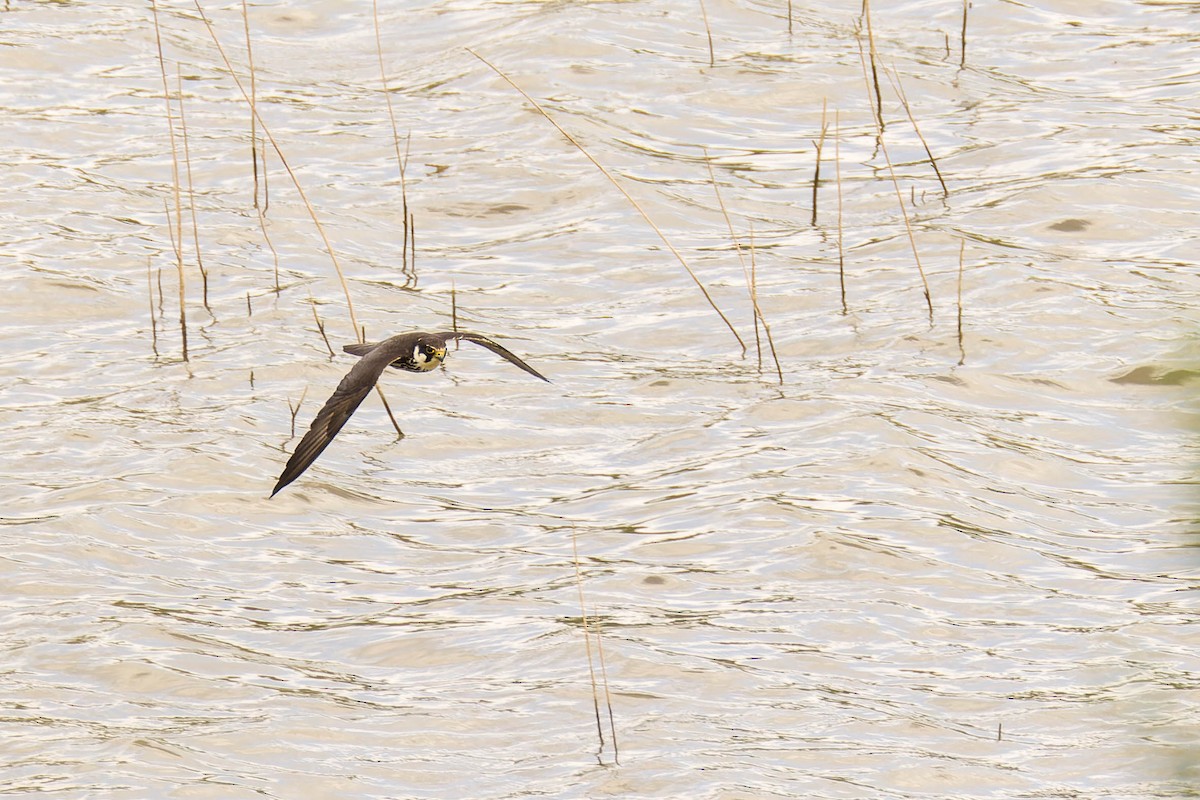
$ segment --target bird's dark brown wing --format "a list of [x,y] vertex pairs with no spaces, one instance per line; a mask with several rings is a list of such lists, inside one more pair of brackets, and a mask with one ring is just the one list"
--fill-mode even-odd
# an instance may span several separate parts
[[302,474],[316,459],[330,443],[375,385],[386,366],[401,355],[410,351],[419,333],[396,336],[370,348],[342,380],[332,395],[317,414],[309,430],[304,436],[291,456],[271,493],[272,497]]
[[292,454],[271,495],[273,496],[300,476],[318,457],[331,442],[378,381],[384,369],[403,357],[411,357],[416,346],[424,340],[443,348],[447,340],[454,339],[472,342],[500,356],[524,371],[544,381],[548,379],[503,346],[481,335],[465,332],[443,332],[435,333],[411,332],[392,337],[379,343],[345,345],[344,351],[362,357],[339,384],[333,394],[317,414],[310,428]]
[[524,371],[546,382],[551,382],[547,378],[499,343],[481,335],[472,333],[458,331],[460,332],[440,332],[434,335],[443,337],[448,340],[453,339],[465,340],[476,344],[500,356]]

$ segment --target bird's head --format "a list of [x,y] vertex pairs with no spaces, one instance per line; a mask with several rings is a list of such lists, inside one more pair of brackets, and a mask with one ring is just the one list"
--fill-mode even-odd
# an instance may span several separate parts
[[412,354],[412,361],[417,371],[429,371],[434,369],[442,363],[446,354],[446,348],[443,342],[432,337],[421,337],[415,343]]

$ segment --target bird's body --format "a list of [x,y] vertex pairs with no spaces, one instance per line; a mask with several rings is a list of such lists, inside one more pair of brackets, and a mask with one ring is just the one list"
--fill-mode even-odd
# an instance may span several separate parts
[[528,373],[547,382],[545,377],[498,343],[478,334],[456,331],[452,332],[412,332],[398,335],[378,343],[346,345],[344,351],[362,357],[345,376],[329,399],[317,414],[310,428],[294,451],[272,492],[273,496],[303,473],[326,448],[375,385],[387,367],[416,372],[428,372],[440,365],[446,356],[446,343],[452,340],[469,341],[494,352]]

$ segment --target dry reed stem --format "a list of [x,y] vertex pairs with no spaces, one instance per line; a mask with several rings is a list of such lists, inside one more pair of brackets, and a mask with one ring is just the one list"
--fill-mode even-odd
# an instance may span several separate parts
[[917,267],[921,278],[925,298],[927,303],[930,321],[931,325],[933,321],[933,310],[930,290],[927,278],[921,262],[910,220],[906,210],[899,184],[886,146],[885,137],[881,135],[878,140],[884,156],[903,218],[906,231]]
[[[415,241],[416,237],[415,216],[412,212],[408,212],[406,229],[408,236],[410,251],[410,256],[406,262],[407,268],[412,275],[414,287],[416,282],[416,250]],[[407,198],[403,209],[407,210]]]
[[336,354],[330,343],[325,330],[325,327],[318,314],[317,315],[316,304],[310,293],[309,298],[309,303],[317,329],[325,344],[331,358],[335,357]]
[[792,0],[788,0],[787,5],[788,31],[789,38],[793,33],[793,13]]
[[862,7],[862,14],[864,18],[867,35],[870,73],[874,90],[876,116],[881,136],[884,126],[884,120],[882,108],[882,98],[877,66],[877,51],[872,27],[869,0],[863,0]]
[[750,243],[750,255],[751,297],[753,305],[759,315],[777,371],[778,380],[780,385],[785,384],[781,366],[773,340],[773,336],[769,325],[759,306],[757,290],[757,275],[756,252],[753,223],[751,224],[749,233]]
[[251,296],[249,291],[247,291],[246,295],[247,315],[249,319],[252,315],[252,311]]
[[[250,31],[247,0],[242,0],[243,24],[246,42],[247,65],[250,87],[249,103],[251,108],[250,121],[250,138],[252,153],[253,193],[253,203],[263,237],[273,257],[274,287],[276,294],[281,293],[279,255],[267,230],[265,218],[269,205],[269,186],[265,150],[257,131],[257,102],[256,75],[252,52],[252,39]],[[260,188],[260,165],[262,174],[261,191],[263,202],[259,202]]]
[[[171,109],[170,93],[162,47],[156,0],[151,1],[155,30],[156,46],[161,75],[172,156],[172,175],[173,189],[176,211],[175,219],[176,231],[172,234],[173,248],[175,252],[179,286],[180,321],[182,358],[186,363],[189,359],[186,316],[186,279],[183,266],[182,247],[182,211],[178,155],[175,139],[174,126]],[[169,227],[171,218],[168,210],[167,217]]]
[[710,306],[717,314],[733,335],[741,348],[743,358],[746,353],[746,345],[728,318],[719,308],[706,288],[678,250],[674,246],[641,206],[604,166],[596,159],[570,134],[555,121],[543,107],[503,72],[473,50],[467,48],[469,52],[490,68],[518,92],[549,122],[599,170],[638,212],[676,258],[699,289]]
[[402,272],[405,276],[405,287],[416,286],[415,257],[415,241],[411,272],[409,264],[409,240],[412,233],[410,228],[411,216],[409,211],[406,178],[406,170],[411,136],[406,137],[405,153],[401,154],[399,134],[386,76],[378,11],[378,0],[373,0],[372,6],[377,55],[380,73],[381,84],[392,132],[396,159],[401,183],[403,230],[402,255]]
[[715,54],[712,33],[703,0],[699,0],[699,4],[706,33],[709,53],[710,57],[710,68],[715,67]]
[[889,72],[885,67],[885,72],[905,111],[907,116],[927,155],[929,161],[938,179],[943,191],[943,197],[948,198],[949,194],[947,186],[929,146],[921,131],[909,104],[901,82],[899,74],[894,64]]
[[970,0],[963,0],[963,8],[960,45],[961,52],[960,63],[960,69],[965,67],[968,9],[970,4]]
[[837,191],[837,237],[840,291],[842,304],[842,311],[844,315],[848,313],[845,279],[844,241],[843,228],[843,200],[840,161],[840,109],[835,109],[834,125],[835,129],[834,139],[835,149],[835,171]]
[[758,308],[752,286],[750,273],[743,253],[743,249],[733,226],[732,221],[719,189],[709,154],[706,148],[702,148],[706,165],[716,198],[724,218],[742,268],[748,294],[751,300],[758,370],[762,370],[762,346],[759,326],[762,310]]
[[[253,192],[254,192],[253,203],[256,209],[260,209],[259,196],[259,141],[257,133],[256,110],[257,104],[256,81],[252,50],[252,43],[248,15],[248,5],[247,0],[242,0],[243,23],[246,43],[247,63],[250,87],[249,103],[251,107],[250,122],[250,139],[252,154]],[[278,292],[278,275],[276,275],[276,289]],[[263,166],[265,174],[265,158]]]
[[908,212],[905,208],[904,201],[904,194],[900,194],[900,182],[896,177],[896,170],[892,166],[892,158],[888,154],[888,146],[881,135],[880,140],[880,148],[883,152],[883,159],[888,165],[888,173],[892,178],[892,185],[896,193],[896,201],[900,206],[900,212],[904,219],[904,228],[908,236],[908,243],[912,248],[912,258],[917,264],[917,270],[920,274],[920,282],[925,292],[925,305],[929,307],[929,325],[934,324],[934,300],[929,292],[929,279],[925,277],[925,267],[920,264],[920,254],[917,250],[917,237],[912,234],[912,223],[908,217]]
[[[584,594],[582,576],[577,544],[577,532],[572,530],[573,559],[587,659],[597,731],[601,750],[603,750],[605,739],[600,711],[598,686],[591,645],[591,635]],[[610,692],[602,652],[601,639],[597,628],[596,636],[598,656],[601,669],[601,679],[603,684],[613,750],[613,762],[619,764],[619,754]]]
[[202,285],[202,299],[203,305],[210,315],[215,317],[212,312],[208,299],[208,273],[203,263],[199,236],[193,176],[190,160],[190,152],[188,132],[184,110],[184,91],[177,61],[177,84],[179,99],[179,118],[181,128],[187,189],[192,227],[193,238],[198,268],[200,273]]
[[405,435],[400,426],[380,385],[376,384],[376,392],[379,397],[390,420],[397,434],[397,440],[405,438]]
[[763,330],[767,336],[767,345],[775,362],[775,368],[779,373],[779,384],[784,383],[784,373],[779,365],[779,356],[775,354],[775,345],[761,307],[758,303],[758,290],[756,278],[752,275],[742,251],[742,244],[733,228],[733,222],[725,205],[725,199],[721,197],[721,189],[713,172],[713,163],[708,156],[708,150],[704,149],[704,166],[708,167],[708,179],[713,183],[713,193],[724,217],[726,226],[730,231],[730,238],[733,242],[733,248],[742,264],[742,273],[746,282],[746,292],[750,297],[751,312],[754,317],[754,334],[755,352],[758,358],[758,372],[762,373],[762,338],[758,332],[758,325],[762,324]]
[[268,232],[265,216],[265,208],[256,204],[256,210],[261,232],[267,245],[273,256],[274,284],[274,289],[277,294],[281,292],[280,275],[280,264],[279,255]]
[[811,224],[814,228],[817,224],[818,206],[818,190],[820,177],[821,155],[828,128],[827,119],[827,98],[823,98],[821,125],[821,130],[819,138],[814,144],[816,152],[812,193],[812,205]]
[[452,277],[451,297],[452,331],[458,332],[457,306],[456,297],[456,289],[454,280]]
[[306,396],[308,387],[306,385],[300,398],[294,407],[289,397],[287,400],[291,418],[291,424],[290,435],[293,439],[296,434],[296,419],[299,411]]

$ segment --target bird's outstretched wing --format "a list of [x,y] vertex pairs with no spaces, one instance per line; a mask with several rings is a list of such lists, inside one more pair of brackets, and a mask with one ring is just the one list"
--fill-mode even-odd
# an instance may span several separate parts
[[317,414],[309,430],[304,436],[289,459],[272,492],[272,497],[302,474],[316,459],[330,443],[375,385],[386,366],[403,353],[410,351],[419,334],[395,336],[376,346],[355,364],[342,380],[332,395]]
[[455,339],[468,341],[478,345],[500,356],[524,371],[546,382],[551,381],[502,345],[488,338],[478,334],[458,331],[459,332],[440,332],[434,335],[443,337],[447,340]]
[[[439,360],[448,340],[465,340],[490,350],[529,374],[549,383],[547,378],[501,345],[481,335],[465,332],[445,332],[433,333],[412,332],[391,337],[379,343],[345,345],[344,351],[362,357],[342,380],[332,395],[317,414],[310,428],[295,449],[272,492],[272,497],[302,474],[322,453],[376,384],[384,370],[390,365],[403,369],[411,369],[416,347],[430,345],[440,348],[441,353],[434,358]],[[436,360],[428,367],[421,367],[415,371],[424,371],[435,365]]]

